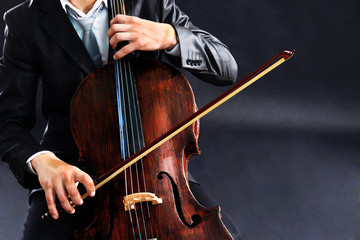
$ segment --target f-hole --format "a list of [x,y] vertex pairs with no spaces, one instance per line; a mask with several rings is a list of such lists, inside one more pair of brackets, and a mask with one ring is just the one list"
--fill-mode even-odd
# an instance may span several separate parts
[[180,202],[179,190],[178,189],[174,181],[170,175],[168,173],[164,172],[160,172],[157,177],[159,180],[163,180],[164,177],[162,176],[166,176],[170,181],[172,186],[174,200],[175,200],[176,211],[177,211],[179,217],[183,223],[184,224],[189,227],[192,228],[196,227],[200,222],[201,221],[201,217],[197,214],[192,215],[191,217],[192,223],[188,223],[185,219]]

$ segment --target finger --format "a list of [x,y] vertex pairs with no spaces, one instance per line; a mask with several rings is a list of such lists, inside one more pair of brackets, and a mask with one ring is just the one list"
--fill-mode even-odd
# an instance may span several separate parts
[[127,24],[115,24],[113,25],[112,25],[109,29],[107,33],[108,37],[110,38],[114,35],[119,32],[131,32],[133,31],[132,26],[133,25]]
[[111,37],[109,42],[111,46],[112,46],[115,50],[119,42],[128,41],[133,41],[135,38],[133,33],[125,32],[123,33],[117,33]]
[[49,212],[53,219],[58,219],[58,213],[55,202],[55,194],[52,189],[44,189],[45,193],[46,202],[48,207]]
[[92,179],[89,175],[84,172],[80,170],[78,170],[75,174],[75,181],[79,182],[83,184],[87,192],[91,197],[95,196],[95,187],[94,183]]
[[60,203],[62,207],[67,213],[72,214],[76,211],[75,210],[73,206],[73,204],[71,204],[67,196],[68,195],[63,185],[56,185],[55,189],[56,193],[57,196]]
[[134,21],[136,17],[125,15],[119,14],[115,16],[110,22],[110,26],[112,26],[114,24],[118,23],[122,24],[126,23],[130,23]]
[[118,51],[114,54],[113,58],[115,59],[113,60],[118,60],[129,54],[134,51],[137,50],[137,45],[133,43],[130,43],[128,44],[123,47]]
[[[77,189],[79,185],[79,182],[77,182],[75,183],[76,187]],[[70,195],[68,193],[68,198],[70,198]],[[80,192],[80,191],[79,190],[79,192]]]
[[68,182],[70,183],[65,183],[65,188],[68,194],[68,196],[72,201],[75,205],[82,205],[83,203],[83,201],[79,192],[78,188],[76,186],[75,182]]

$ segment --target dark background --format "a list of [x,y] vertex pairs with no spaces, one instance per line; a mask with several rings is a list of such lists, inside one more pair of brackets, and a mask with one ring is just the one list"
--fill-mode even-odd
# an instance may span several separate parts
[[[231,216],[246,239],[324,239],[345,240],[360,239],[359,197],[360,173],[359,167],[360,115],[358,108],[360,101],[359,64],[360,42],[359,35],[360,25],[359,2],[355,0],[302,1],[280,0],[229,0],[225,1],[203,0],[178,0],[178,5],[191,17],[194,24],[211,32],[228,45],[239,65],[238,81],[283,49],[297,49],[293,58],[201,120],[200,146],[202,154],[191,159],[190,170],[194,176]],[[5,163],[0,162],[0,239],[20,239],[27,207],[27,191],[20,188]],[[215,87],[202,82],[187,74],[195,92],[197,102],[200,108],[228,88]],[[22,1],[2,1],[0,7],[0,13]]]

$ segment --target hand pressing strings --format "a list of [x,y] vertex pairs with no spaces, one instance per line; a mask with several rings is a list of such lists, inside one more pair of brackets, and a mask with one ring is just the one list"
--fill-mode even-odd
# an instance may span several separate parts
[[175,30],[172,26],[168,24],[155,22],[143,19],[136,17],[124,15],[117,15],[110,21],[110,28],[108,32],[108,35],[110,39],[110,45],[116,50],[118,43],[126,41],[129,43],[123,47],[114,54],[114,59],[117,60],[127,55],[132,52],[137,50],[146,51],[152,51],[165,49],[172,50],[178,43]]

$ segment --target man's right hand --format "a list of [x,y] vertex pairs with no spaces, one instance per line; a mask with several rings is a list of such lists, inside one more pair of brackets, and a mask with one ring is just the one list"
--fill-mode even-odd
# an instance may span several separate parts
[[57,210],[55,201],[57,196],[61,205],[66,212],[73,214],[75,210],[69,199],[76,205],[82,205],[83,201],[77,187],[77,183],[82,183],[86,189],[87,192],[91,197],[95,195],[95,188],[93,180],[89,175],[78,168],[63,161],[56,157],[55,154],[47,152],[36,157],[31,161],[31,165],[38,175],[40,183],[44,190],[49,211],[53,219],[56,219],[60,216]]

